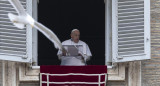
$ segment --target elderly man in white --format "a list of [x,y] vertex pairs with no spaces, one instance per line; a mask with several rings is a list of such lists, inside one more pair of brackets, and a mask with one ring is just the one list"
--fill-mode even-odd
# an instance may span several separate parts
[[68,45],[79,46],[81,47],[76,47],[78,50],[78,56],[68,56],[66,51],[65,50],[61,51],[59,50],[57,54],[59,58],[61,61],[61,65],[76,66],[81,66],[86,65],[86,61],[88,61],[92,55],[88,46],[86,43],[80,40],[79,41],[80,35],[80,31],[77,29],[73,29],[71,32],[71,39],[67,40],[63,42],[62,41],[62,45]]

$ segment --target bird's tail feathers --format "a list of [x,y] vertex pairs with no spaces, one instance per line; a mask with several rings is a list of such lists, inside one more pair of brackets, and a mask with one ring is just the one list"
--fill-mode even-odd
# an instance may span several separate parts
[[18,20],[18,16],[11,13],[8,13],[8,16],[11,22],[13,22],[13,23],[16,27],[20,29],[24,29],[25,28],[25,24],[16,22]]

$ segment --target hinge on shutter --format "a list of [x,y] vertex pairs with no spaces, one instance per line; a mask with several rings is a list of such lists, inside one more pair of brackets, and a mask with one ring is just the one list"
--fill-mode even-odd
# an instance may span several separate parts
[[146,40],[148,43],[149,39],[149,38],[147,38]]

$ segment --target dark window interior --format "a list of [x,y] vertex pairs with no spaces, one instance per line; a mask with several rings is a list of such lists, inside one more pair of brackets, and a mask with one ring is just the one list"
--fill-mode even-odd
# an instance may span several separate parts
[[[104,0],[40,0],[40,2],[38,5],[38,21],[40,22],[52,30],[59,38],[62,41],[69,39],[70,39],[70,33],[73,28],[77,28],[80,30],[81,34],[80,39],[88,44],[93,55],[90,61],[87,62],[88,65],[104,65],[105,63],[105,11]],[[38,65],[60,65],[60,61],[57,56],[57,49],[55,49],[53,43],[47,39],[44,35],[39,32],[38,33]]]

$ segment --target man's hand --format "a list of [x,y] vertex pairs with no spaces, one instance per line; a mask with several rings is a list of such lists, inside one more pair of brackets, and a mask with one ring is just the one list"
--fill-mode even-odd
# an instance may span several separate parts
[[81,52],[79,52],[78,56],[81,56],[82,58],[82,63],[85,63],[85,58],[84,60],[85,56],[84,58]]
[[62,56],[66,56],[67,52],[67,51],[64,47],[62,50]]

